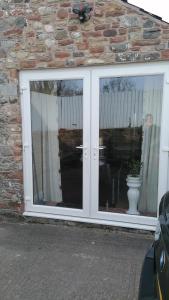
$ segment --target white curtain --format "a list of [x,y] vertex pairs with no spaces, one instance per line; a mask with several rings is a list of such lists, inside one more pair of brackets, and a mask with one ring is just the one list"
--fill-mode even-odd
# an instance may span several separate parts
[[34,201],[42,204],[46,202],[51,202],[57,203],[62,202],[61,182],[60,167],[59,149],[58,132],[58,104],[57,97],[45,94],[35,92],[31,92],[31,107],[32,129],[32,140],[33,148],[32,146],[33,156],[33,167],[34,189]]
[[[139,210],[144,213],[155,214],[157,211],[158,180],[159,164],[160,131],[161,120],[162,98],[162,86],[163,78],[158,76],[156,77],[149,77],[145,80],[143,96],[143,131],[142,150],[141,161],[143,162],[142,175],[142,180],[141,195],[139,205]],[[158,82],[155,81],[158,80]]]

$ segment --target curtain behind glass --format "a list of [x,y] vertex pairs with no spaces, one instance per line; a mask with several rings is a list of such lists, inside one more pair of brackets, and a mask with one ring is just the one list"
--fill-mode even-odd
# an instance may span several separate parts
[[59,146],[58,137],[58,105],[57,96],[52,96],[47,94],[32,92],[31,95],[32,126],[32,138],[33,166],[34,188],[34,202],[38,204],[42,204],[46,202],[53,202],[57,203],[62,202],[61,182],[60,169]]
[[161,113],[162,103],[162,89],[152,89],[148,90],[144,90],[143,103],[143,122],[144,120],[143,128],[143,132],[142,155],[142,160],[143,164],[142,177],[143,183],[142,181],[141,197],[139,205],[139,210],[144,212],[155,213],[157,212],[157,206],[158,184],[159,160],[160,136]]
[[[157,88],[155,88],[155,80],[152,88],[152,84],[153,80],[149,81],[149,78],[147,78],[145,84],[143,95],[143,134],[142,153],[142,157],[141,159],[143,163],[142,176],[142,180],[141,196],[139,204],[139,209],[140,211],[153,214],[157,212],[157,206],[158,184],[159,160],[160,134],[161,117],[162,99],[162,80],[161,83],[161,87],[159,81],[158,82]],[[158,75],[158,81],[160,79]]]

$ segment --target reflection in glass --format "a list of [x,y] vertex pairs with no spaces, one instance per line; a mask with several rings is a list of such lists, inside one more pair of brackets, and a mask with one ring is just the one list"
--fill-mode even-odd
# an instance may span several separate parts
[[128,188],[126,183],[126,179],[130,172],[130,166],[134,163],[139,164],[143,163],[141,170],[141,179],[142,181],[138,206],[139,213],[142,215],[156,216],[157,211],[158,177],[159,153],[160,131],[161,118],[162,98],[163,75],[155,75],[153,76],[121,77],[104,78],[100,79],[100,119],[99,142],[100,146],[99,159],[99,210],[103,211],[125,213],[127,212],[129,205],[127,194]]
[[33,184],[34,204],[74,208],[82,209],[82,150],[76,147],[83,144],[83,132],[82,128],[83,120],[83,80],[58,80],[56,81],[37,81],[31,82],[31,103],[32,137],[32,149],[33,171]]

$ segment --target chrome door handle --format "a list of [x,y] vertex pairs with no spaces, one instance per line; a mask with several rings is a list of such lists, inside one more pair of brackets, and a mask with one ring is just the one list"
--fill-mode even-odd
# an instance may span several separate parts
[[99,150],[102,150],[106,148],[107,147],[103,145],[101,146],[92,148],[96,151]]
[[107,147],[103,145],[101,146],[99,146],[99,150],[103,150]]
[[[102,150],[106,148],[106,146],[99,146],[98,148],[96,147],[93,149],[96,150],[97,149]],[[85,149],[87,148],[82,146],[84,145],[80,145],[75,147],[78,149]]]
[[99,156],[99,150],[103,150],[107,147],[103,145],[102,146],[94,147],[93,150],[93,154],[94,160],[97,160]]
[[86,148],[82,146],[84,145],[80,145],[75,147],[77,148],[75,149],[84,149]]
[[82,145],[76,146],[76,149],[79,149],[83,150],[83,157],[86,159],[88,156],[88,151],[87,147],[82,146],[84,145]]

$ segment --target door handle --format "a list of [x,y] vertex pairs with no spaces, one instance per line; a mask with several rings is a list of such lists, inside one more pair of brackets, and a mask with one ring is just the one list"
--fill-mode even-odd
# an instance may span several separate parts
[[84,149],[86,148],[82,146],[84,145],[80,145],[75,147],[77,148],[75,149]]
[[82,146],[84,145],[82,145],[76,146],[76,149],[80,149],[83,150],[83,157],[86,159],[88,155],[88,151],[87,147]]
[[93,151],[102,150],[103,150],[107,147],[103,145],[101,146],[92,148],[95,150]]
[[103,150],[107,147],[103,145],[101,146],[99,146],[98,148],[99,150]]
[[[100,149],[98,150],[102,150],[106,148],[106,146],[99,146],[98,148],[96,147],[95,146],[94,150]],[[84,145],[80,145],[75,147],[78,149],[85,149],[87,148],[82,146]]]
[[103,145],[102,146],[94,147],[93,150],[93,154],[94,160],[97,160],[99,156],[99,150],[103,150],[107,147]]

